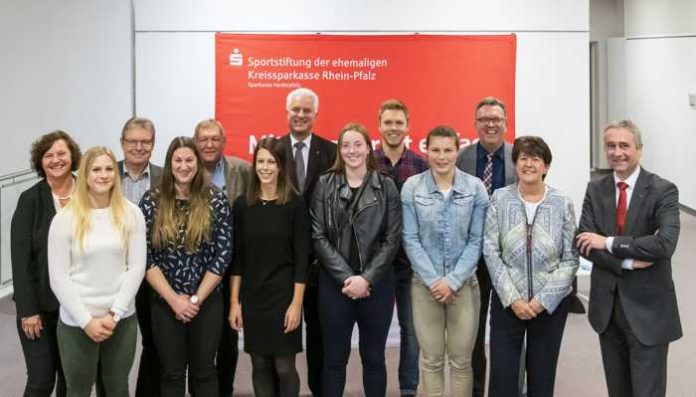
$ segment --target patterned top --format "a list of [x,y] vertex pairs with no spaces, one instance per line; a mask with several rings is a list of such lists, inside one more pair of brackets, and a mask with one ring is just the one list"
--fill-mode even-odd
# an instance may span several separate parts
[[547,187],[547,194],[539,204],[531,228],[531,263],[528,263],[527,230],[527,217],[524,203],[520,196],[517,183],[497,190],[493,193],[486,216],[483,250],[485,261],[491,275],[492,283],[504,307],[508,306],[520,299],[527,301],[533,297],[551,314],[561,301],[571,292],[573,280],[579,264],[578,255],[574,242],[576,227],[574,208],[571,200],[557,189]]
[[[143,197],[140,203],[140,207],[144,215],[147,228],[147,269],[158,266],[162,271],[173,290],[178,293],[191,295],[195,294],[206,270],[218,276],[223,276],[230,263],[232,256],[232,233],[231,210],[225,195],[221,191],[210,187],[210,209],[212,216],[212,228],[209,241],[202,242],[197,252],[192,254],[187,251],[184,245],[185,224],[180,225],[178,241],[169,242],[165,249],[156,249],[152,243],[152,229],[159,202],[156,191],[148,191]],[[177,210],[189,214],[189,204],[187,200],[176,200]]]
[[425,171],[429,168],[426,160],[414,152],[408,149],[405,149],[399,161],[394,165],[392,165],[391,161],[381,149],[375,149],[374,155],[380,170],[386,173],[393,178],[400,193],[404,182],[410,177],[421,173]]

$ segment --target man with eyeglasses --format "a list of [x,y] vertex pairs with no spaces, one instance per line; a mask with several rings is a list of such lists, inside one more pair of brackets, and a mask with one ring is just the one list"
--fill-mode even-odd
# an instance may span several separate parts
[[[214,119],[206,119],[195,125],[194,140],[202,157],[205,168],[206,178],[214,185],[225,193],[231,207],[238,197],[245,193],[250,179],[250,164],[237,157],[223,155],[226,137],[222,124]],[[230,308],[230,300],[229,269],[223,278],[222,287],[224,308],[223,315],[223,329],[216,359],[216,366],[218,375],[219,393],[220,397],[232,396],[238,356],[238,333],[230,327],[228,320]]]
[[[151,120],[145,118],[133,117],[126,122],[122,130],[121,145],[124,155],[124,159],[118,163],[123,193],[132,202],[137,205],[145,192],[158,187],[161,178],[162,168],[150,163],[150,158],[155,144],[155,127]],[[135,299],[137,317],[142,337],[142,350],[136,387],[136,397],[160,396],[160,366],[159,357],[156,351],[152,334],[152,326],[150,314],[150,299],[152,292],[151,288],[147,282],[143,281]]]
[[[507,129],[506,109],[504,103],[495,97],[485,97],[477,105],[475,112],[475,127],[478,137],[478,142],[467,147],[458,154],[456,165],[461,170],[482,180],[490,195],[497,189],[508,185],[517,182],[517,177],[512,159],[512,145],[504,140]],[[478,397],[484,397],[486,373],[485,337],[491,290],[491,279],[482,255],[477,266],[476,274],[479,282],[480,302],[479,328],[472,356],[472,363],[474,379],[473,396]]]

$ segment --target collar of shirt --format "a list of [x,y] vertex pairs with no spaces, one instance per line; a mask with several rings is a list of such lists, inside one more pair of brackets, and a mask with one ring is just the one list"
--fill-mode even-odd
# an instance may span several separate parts
[[623,180],[614,172],[613,174],[614,178],[614,183],[616,195],[616,202],[618,202],[620,191],[616,186],[618,182],[625,182],[628,186],[626,190],[627,196],[626,195],[627,201],[626,200],[627,208],[630,204],[631,197],[641,169],[639,165],[630,176]]
[[[477,143],[477,158],[479,159],[486,158],[486,157],[489,153],[480,143]],[[493,151],[493,156],[496,157],[501,160],[504,161],[504,149],[505,145],[503,143],[494,153]]]
[[151,165],[146,166],[144,170],[139,176],[137,179],[132,178],[126,167],[125,162],[123,165],[123,175],[124,177],[128,176],[128,178],[132,181],[136,182],[142,180],[145,176],[149,176],[150,166]]
[[[311,144],[312,135],[314,134],[310,133],[304,140],[301,141],[305,143],[305,147],[302,149],[306,149],[308,150]],[[290,133],[291,147],[294,155],[295,148],[295,144],[300,141],[300,140],[295,137],[292,133]]]

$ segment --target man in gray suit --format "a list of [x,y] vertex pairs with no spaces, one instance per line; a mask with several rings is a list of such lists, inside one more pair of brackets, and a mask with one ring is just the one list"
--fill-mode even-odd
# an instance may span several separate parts
[[[130,201],[137,205],[145,192],[158,187],[162,173],[162,168],[149,162],[155,143],[155,127],[151,120],[145,118],[133,117],[126,122],[122,130],[120,142],[124,155],[124,159],[118,163],[123,193]],[[136,397],[153,396],[160,396],[160,366],[159,357],[156,351],[152,334],[152,326],[150,314],[150,298],[152,293],[151,286],[144,280],[136,296],[136,312],[142,337],[142,351],[136,386]]]
[[[214,119],[206,119],[196,125],[193,139],[203,159],[207,180],[225,193],[231,208],[238,197],[246,193],[250,178],[250,165],[245,161],[233,156],[225,156],[223,152],[225,145],[226,137],[224,129],[221,123]],[[223,329],[216,359],[216,367],[218,375],[219,397],[231,397],[233,393],[234,379],[238,357],[238,333],[230,327],[228,320],[230,308],[230,284],[229,280],[231,268],[230,266],[222,281],[223,302],[224,306],[222,323]]]
[[682,336],[682,332],[672,276],[671,259],[677,244],[680,227],[677,186],[640,167],[642,143],[640,130],[632,121],[623,120],[607,125],[604,134],[605,153],[614,173],[588,184],[576,241],[581,255],[593,263],[589,308],[589,321],[599,336],[608,394],[612,397],[666,396],[666,389],[668,344]]
[[[456,164],[459,169],[482,180],[490,195],[497,189],[508,185],[517,182],[517,177],[512,159],[512,145],[504,141],[507,130],[507,116],[504,103],[495,97],[485,97],[476,106],[474,123],[478,136],[478,142],[467,147],[461,151],[457,158]],[[478,397],[484,397],[486,373],[485,336],[490,295],[492,286],[490,277],[482,255],[478,264],[476,273],[479,283],[480,297],[480,307],[479,328],[472,356],[472,363],[474,379],[473,396]]]

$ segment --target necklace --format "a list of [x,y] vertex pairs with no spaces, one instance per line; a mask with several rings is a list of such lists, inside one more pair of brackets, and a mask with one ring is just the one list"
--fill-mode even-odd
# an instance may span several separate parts
[[260,198],[261,202],[261,204],[265,206],[270,203],[278,199],[276,198],[278,197],[273,197],[275,198],[268,199]]
[[55,200],[67,200],[71,198],[72,198],[73,195],[75,190],[75,185],[74,178],[72,184],[72,185],[70,193],[66,196],[62,197],[57,196],[52,190],[52,194]]

